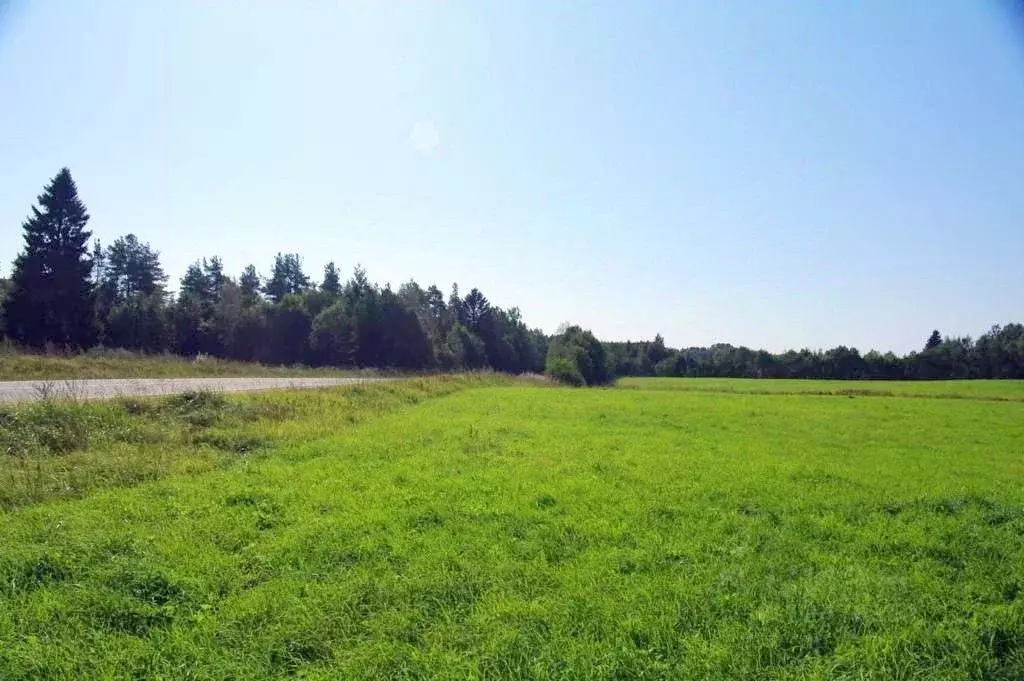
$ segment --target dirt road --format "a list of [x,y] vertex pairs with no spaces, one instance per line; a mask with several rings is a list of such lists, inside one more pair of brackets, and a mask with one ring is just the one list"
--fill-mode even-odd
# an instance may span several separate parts
[[255,378],[191,378],[169,379],[101,379],[33,381],[0,381],[0,403],[37,400],[48,397],[57,398],[94,399],[113,398],[125,396],[148,396],[172,394],[195,390],[222,392],[240,392],[279,389],[318,388],[383,380],[372,378]]

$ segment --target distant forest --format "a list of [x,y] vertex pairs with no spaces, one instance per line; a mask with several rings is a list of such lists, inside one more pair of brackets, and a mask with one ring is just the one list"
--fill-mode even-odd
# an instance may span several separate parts
[[994,327],[977,338],[949,338],[934,330],[919,351],[903,356],[872,351],[862,355],[856,349],[842,346],[823,351],[793,350],[778,354],[725,344],[681,349],[668,348],[659,334],[652,342],[602,342],[578,326],[566,326],[553,337],[525,324],[518,309],[493,306],[477,287],[463,294],[454,284],[447,296],[434,284],[424,288],[412,280],[395,289],[370,282],[363,268],[356,267],[345,282],[334,263],[327,264],[318,283],[309,278],[297,253],[278,253],[267,277],[250,264],[236,277],[226,274],[219,256],[205,257],[189,266],[172,296],[157,251],[130,233],[103,247],[86,228],[89,217],[70,173],[65,167],[47,185],[23,225],[24,248],[14,261],[10,279],[0,279],[0,336],[26,348],[74,351],[100,346],[152,353],[200,354],[261,363],[433,370],[490,369],[513,373],[545,371],[558,380],[577,385],[604,384],[619,376],[655,376],[874,379],[1024,378],[1024,326],[1018,323]]

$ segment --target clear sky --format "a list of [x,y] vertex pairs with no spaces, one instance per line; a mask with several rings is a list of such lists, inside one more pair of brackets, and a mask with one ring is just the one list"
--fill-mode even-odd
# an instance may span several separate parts
[[4,274],[21,245],[20,225],[41,188],[64,164],[71,168],[103,242],[130,231],[154,245],[175,283],[189,261],[218,253],[233,274],[250,262],[266,273],[277,251],[300,253],[312,275],[333,258],[347,277],[358,262],[379,282],[477,286],[497,305],[519,305],[527,321],[552,333],[561,321],[576,321],[605,339],[648,338],[660,331],[673,347],[728,342],[772,349],[847,345],[903,351],[920,346],[931,329],[975,336],[992,324],[1024,320],[1024,21],[999,0],[860,0],[856,2],[484,2],[186,1],[0,1],[0,260]]

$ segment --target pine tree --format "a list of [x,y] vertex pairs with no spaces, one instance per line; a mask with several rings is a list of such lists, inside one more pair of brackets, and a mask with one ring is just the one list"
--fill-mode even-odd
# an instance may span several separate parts
[[259,302],[260,296],[261,281],[254,266],[251,264],[245,267],[238,281],[242,296],[243,306],[250,307]]
[[93,304],[92,261],[89,256],[87,243],[92,233],[85,229],[89,218],[69,169],[63,168],[51,181],[38,198],[39,207],[32,206],[32,215],[23,224],[25,247],[15,260],[11,281],[11,290],[3,309],[8,336],[33,347],[51,343],[64,347],[81,348],[92,345],[96,336]]
[[462,315],[462,300],[460,296],[458,284],[453,282],[450,297],[449,295],[448,307],[451,317],[451,326],[457,323],[461,323]]
[[206,264],[205,260],[195,262],[187,267],[185,275],[180,280],[178,296],[178,302],[184,304],[212,306],[214,299],[209,278],[204,270]]
[[942,338],[940,332],[937,330],[933,330],[933,331],[927,340],[924,348],[927,352],[927,350],[931,350],[938,347],[942,342]]
[[277,253],[271,277],[266,283],[264,291],[273,302],[280,302],[287,294],[302,293],[310,287],[309,277],[302,271],[302,259],[296,254],[291,253],[285,254]]
[[669,356],[669,352],[666,347],[663,337],[658,333],[655,337],[654,341],[649,344],[647,348],[647,358],[652,368]]
[[134,234],[128,234],[116,240],[104,250],[97,242],[93,252],[93,278],[95,285],[96,314],[101,332],[101,343],[106,346],[158,351],[163,350],[166,336],[166,313],[165,286],[167,279],[159,262],[159,254],[146,243],[140,242]]
[[[167,279],[159,262],[159,253],[151,248],[149,244],[141,242],[132,233],[113,241],[111,246],[99,254],[94,251],[94,265],[98,266],[102,265],[102,271],[96,278],[101,288],[107,289],[114,302],[121,302],[139,296],[149,296],[155,293],[163,292]],[[103,259],[97,260],[98,255]]]
[[333,297],[340,295],[341,289],[340,274],[333,260],[324,267],[324,277],[320,288],[323,293]]
[[227,278],[228,277],[224,274],[223,263],[219,256],[213,256],[209,261],[203,260],[203,270],[208,282],[210,294],[214,301],[220,301]]
[[360,265],[355,266],[351,279],[344,285],[343,294],[350,310],[354,309],[361,300],[373,293],[374,289],[370,283],[365,269]]
[[426,292],[426,304],[435,322],[439,324],[443,316],[447,310],[443,294],[436,285],[430,285]]
[[215,317],[216,305],[211,279],[208,275],[209,263],[204,259],[188,266],[185,274],[180,281],[177,299],[171,311],[171,320],[174,350],[180,354],[193,355],[200,353],[219,355],[221,348],[221,340],[218,336]]
[[106,259],[105,250],[98,238],[93,244],[92,259],[93,268],[92,269],[92,281],[95,286],[99,286],[103,282],[104,278]]

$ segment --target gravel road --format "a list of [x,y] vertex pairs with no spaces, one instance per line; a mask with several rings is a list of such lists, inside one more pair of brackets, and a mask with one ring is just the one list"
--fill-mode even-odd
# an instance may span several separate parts
[[0,403],[37,400],[45,397],[87,399],[115,398],[125,396],[148,396],[172,394],[196,390],[223,392],[241,392],[278,389],[318,388],[375,381],[382,379],[366,378],[255,378],[190,378],[168,379],[107,379],[28,381],[0,381]]

